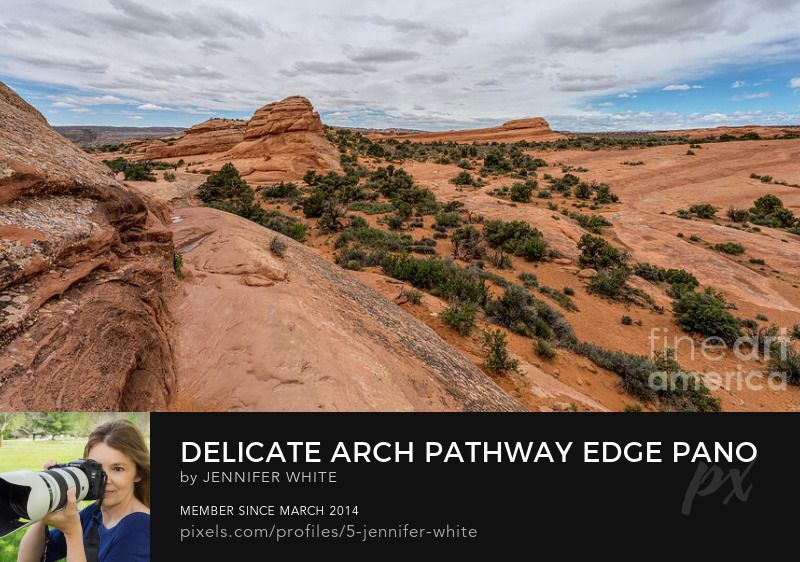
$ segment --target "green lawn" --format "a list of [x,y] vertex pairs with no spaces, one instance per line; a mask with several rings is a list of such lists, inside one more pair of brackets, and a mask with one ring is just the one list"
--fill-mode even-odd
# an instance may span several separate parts
[[[5,472],[17,470],[41,470],[44,463],[49,460],[64,462],[80,459],[83,454],[83,448],[86,442],[86,438],[76,439],[38,440],[4,440],[3,445],[0,449],[0,472]],[[0,538],[0,562],[12,562],[16,561],[18,545],[23,536],[25,531],[18,531],[4,538]]]

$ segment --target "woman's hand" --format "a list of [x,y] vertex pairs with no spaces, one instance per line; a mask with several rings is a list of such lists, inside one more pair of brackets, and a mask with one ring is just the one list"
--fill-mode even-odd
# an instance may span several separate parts
[[67,503],[63,509],[49,514],[41,520],[46,524],[62,531],[67,538],[74,537],[82,537],[83,532],[74,489],[70,488],[67,492]]

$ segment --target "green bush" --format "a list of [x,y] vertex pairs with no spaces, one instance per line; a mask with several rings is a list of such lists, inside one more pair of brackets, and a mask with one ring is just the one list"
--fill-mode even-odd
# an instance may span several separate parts
[[279,237],[275,236],[271,241],[269,246],[271,253],[272,253],[280,257],[283,257],[287,248],[286,242]]
[[464,302],[456,300],[443,310],[439,315],[443,322],[457,331],[460,335],[465,336],[469,335],[475,326],[475,317],[477,310],[476,304],[472,302]]
[[548,360],[552,360],[557,355],[551,344],[547,341],[543,339],[537,339],[535,344],[535,348],[537,355],[543,359]]
[[508,371],[516,371],[518,367],[519,362],[511,357],[507,349],[506,335],[503,331],[498,329],[492,332],[488,331],[484,333],[484,339],[483,343],[484,349],[487,353],[487,357],[484,362],[484,366],[491,371],[497,373],[504,373]]
[[522,221],[507,222],[498,220],[484,222],[484,237],[490,246],[521,257],[529,261],[539,261],[547,255],[547,245],[540,230]]
[[536,180],[528,180],[524,182],[517,182],[512,185],[510,193],[510,199],[515,202],[530,202],[534,188],[537,188],[537,184]]
[[714,248],[718,251],[729,254],[735,255],[739,255],[745,253],[745,248],[741,245],[737,243],[731,242],[727,242],[725,243],[719,243],[714,245]]
[[603,238],[589,234],[585,234],[581,238],[577,246],[582,251],[579,261],[582,267],[598,269],[612,268],[616,268],[624,266],[628,259],[628,255],[620,251],[615,248]]
[[731,206],[726,212],[727,216],[730,220],[734,222],[741,223],[746,222],[749,218],[749,212],[744,209],[738,209]]
[[479,259],[485,256],[486,250],[483,243],[483,236],[476,228],[471,225],[467,225],[459,228],[453,232],[451,239],[453,246],[453,252],[454,256],[465,261],[470,261],[474,259]]
[[779,373],[786,378],[787,383],[800,387],[800,353],[789,343],[774,342],[770,350],[770,362],[769,364],[771,373]]
[[654,283],[665,281],[665,271],[660,267],[647,263],[638,263],[634,265],[632,274]]
[[151,173],[150,169],[146,164],[136,163],[131,163],[123,169],[124,179],[128,181],[156,181],[157,179],[155,175]]
[[782,201],[778,197],[768,194],[761,197],[754,202],[754,206],[750,209],[751,221],[756,224],[763,226],[768,226],[776,228],[789,228],[793,226],[797,220],[791,210],[785,208]]
[[587,200],[591,198],[593,191],[589,184],[585,182],[581,182],[574,188],[573,192],[576,197],[580,199],[585,199]]
[[714,218],[719,210],[719,208],[707,203],[705,204],[697,204],[690,207],[689,210],[700,218],[706,219],[710,219]]
[[182,280],[184,279],[184,275],[182,271],[183,259],[182,254],[176,251],[173,256],[173,267],[175,272],[178,279]]
[[594,201],[599,204],[607,204],[619,202],[619,197],[613,193],[608,185],[604,183],[597,184],[593,183],[592,186],[595,192]]
[[587,289],[590,293],[597,294],[612,299],[619,299],[626,298],[628,294],[626,283],[631,273],[630,267],[624,266],[613,269],[600,270],[597,275],[592,278]]
[[414,289],[409,290],[402,290],[401,295],[405,297],[411,304],[417,305],[421,303],[423,295],[421,291]]
[[176,181],[176,177],[175,173],[171,172],[165,172],[163,175],[164,180],[171,183]]
[[475,185],[475,181],[470,173],[466,171],[462,171],[450,180],[452,184],[459,185],[464,185],[471,186]]
[[299,192],[296,184],[290,182],[288,183],[281,182],[281,183],[265,187],[261,191],[262,197],[266,199],[283,199],[295,197],[299,195]]
[[621,323],[624,325],[632,325],[633,322],[631,317],[626,315],[623,315],[621,319]]
[[673,308],[678,322],[685,331],[697,333],[706,336],[716,336],[722,338],[726,343],[731,344],[741,335],[741,322],[726,309],[726,302],[721,293],[716,292],[709,286],[704,292],[686,291],[680,294],[673,303]]
[[460,226],[462,223],[460,216],[457,212],[452,211],[452,212],[442,211],[435,215],[435,221],[434,228],[438,227],[445,228],[452,228]]

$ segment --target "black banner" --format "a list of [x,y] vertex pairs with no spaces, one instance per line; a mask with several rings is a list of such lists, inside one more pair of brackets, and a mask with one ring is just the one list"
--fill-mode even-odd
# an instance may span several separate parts
[[574,551],[616,543],[620,549],[639,544],[664,552],[686,553],[685,540],[704,540],[717,551],[760,539],[754,531],[796,506],[800,495],[792,477],[800,455],[791,429],[799,418],[790,414],[728,414],[721,416],[686,414],[258,414],[153,414],[151,432],[153,460],[153,554],[176,551],[201,560],[283,553],[370,555],[375,553],[464,554],[508,548],[535,549],[538,542]]

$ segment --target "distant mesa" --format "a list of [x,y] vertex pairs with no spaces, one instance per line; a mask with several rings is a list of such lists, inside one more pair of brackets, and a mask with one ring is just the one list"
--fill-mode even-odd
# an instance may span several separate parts
[[514,142],[527,141],[534,142],[558,140],[567,138],[564,134],[553,132],[545,118],[533,117],[509,121],[499,126],[479,129],[404,134],[400,133],[374,133],[367,135],[373,140],[392,138],[417,142],[454,142],[461,143],[484,142]]

